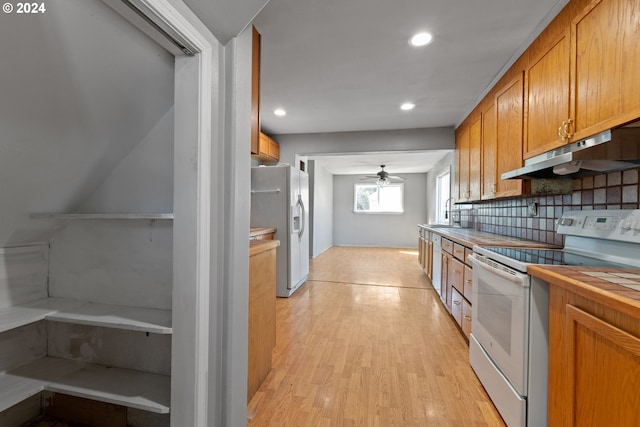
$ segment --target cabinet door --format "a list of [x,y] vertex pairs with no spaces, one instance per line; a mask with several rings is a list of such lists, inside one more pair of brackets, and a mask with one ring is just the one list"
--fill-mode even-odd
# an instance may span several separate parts
[[455,258],[450,261],[449,268],[450,266],[449,277],[449,281],[452,287],[456,288],[461,295],[463,290],[464,276],[464,266],[462,262]]
[[566,315],[567,337],[565,341],[566,361],[566,384],[569,389],[566,396],[573,400],[564,404],[566,425],[579,426],[638,426],[639,391],[640,387],[640,339],[572,305],[566,305]]
[[461,128],[457,131],[456,142],[456,184],[454,188],[457,188],[457,192],[453,194],[455,199],[460,202],[468,201],[470,196],[469,179],[469,151],[470,146],[469,133],[469,127],[465,126]]
[[450,313],[451,310],[450,305],[450,286],[448,282],[449,263],[452,257],[448,254],[443,252],[442,255],[441,280],[441,288],[440,297],[443,302],[447,308]]
[[280,149],[279,144],[271,138],[269,140],[269,156],[275,161],[279,161]]
[[472,319],[472,308],[466,299],[462,299],[462,320],[461,327],[463,332],[468,339],[470,338]]
[[452,308],[451,313],[454,319],[461,328],[462,326],[462,316],[463,309],[462,305],[463,303],[463,299],[459,292],[456,289],[452,289]]
[[635,119],[640,116],[640,87],[636,78],[640,73],[640,7],[639,1],[619,0],[601,0],[592,2],[584,11],[573,20],[571,27],[571,56],[574,61],[571,83],[573,115],[575,119],[575,133],[572,140],[584,138],[616,125]]
[[481,196],[481,139],[482,135],[481,131],[482,123],[480,118],[472,123],[469,129],[469,150],[468,173],[469,185],[468,183],[469,192],[468,201],[475,201],[480,200]]
[[565,127],[569,132],[570,105],[569,90],[570,66],[569,31],[566,31],[551,47],[538,58],[532,61],[527,69],[526,82],[527,117],[525,122],[524,149],[524,158],[528,158],[565,144],[569,142],[568,137],[563,139]]
[[433,277],[433,243],[430,241],[426,241],[427,246],[426,253],[427,251],[426,264],[426,268],[425,266],[427,276],[431,281]]
[[482,178],[482,199],[491,199],[496,197],[497,189],[497,154],[497,135],[496,114],[495,103],[491,103],[482,113],[482,142],[481,146]]
[[260,72],[261,50],[261,36],[253,26],[252,31],[252,67],[251,94],[251,154],[256,156],[259,152],[260,126]]
[[465,265],[464,268],[464,275],[463,296],[469,301],[471,301],[472,297],[473,279],[472,280],[473,272],[471,267]]
[[[523,139],[523,77],[521,75],[508,84],[495,97],[496,110],[496,152],[497,176],[500,177],[502,173],[522,167],[523,161],[522,143]],[[523,194],[523,185],[522,180],[514,179],[506,180],[498,179],[496,197],[518,196]]]

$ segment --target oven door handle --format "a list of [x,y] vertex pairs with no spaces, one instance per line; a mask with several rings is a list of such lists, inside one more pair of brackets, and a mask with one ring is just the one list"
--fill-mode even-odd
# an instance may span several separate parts
[[[511,270],[506,268],[504,269],[494,267],[488,264],[484,261],[484,257],[479,256],[475,254],[470,254],[469,256],[474,264],[474,268],[480,268],[488,272],[499,276],[504,279],[524,287],[529,287],[528,275]],[[514,274],[507,272],[509,271],[514,271]]]

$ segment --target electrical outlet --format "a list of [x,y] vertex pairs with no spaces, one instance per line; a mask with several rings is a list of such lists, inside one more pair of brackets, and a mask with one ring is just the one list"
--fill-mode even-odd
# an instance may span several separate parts
[[537,204],[536,202],[531,202],[533,203],[528,204],[528,216],[532,217],[537,216],[538,213]]

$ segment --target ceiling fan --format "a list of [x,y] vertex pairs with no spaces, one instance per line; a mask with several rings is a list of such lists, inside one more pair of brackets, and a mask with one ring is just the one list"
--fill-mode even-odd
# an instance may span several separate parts
[[367,175],[366,178],[373,178],[377,179],[375,184],[382,185],[386,185],[392,182],[397,181],[405,181],[405,179],[397,176],[391,176],[388,172],[384,170],[385,166],[380,164],[381,170],[374,175]]

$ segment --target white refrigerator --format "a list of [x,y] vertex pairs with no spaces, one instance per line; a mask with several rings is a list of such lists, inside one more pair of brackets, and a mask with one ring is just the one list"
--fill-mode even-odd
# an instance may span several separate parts
[[276,294],[280,297],[289,297],[306,281],[309,271],[308,203],[309,197],[309,178],[307,173],[288,165],[252,167],[251,186],[251,227],[276,227],[275,239],[280,240],[280,245],[277,250],[277,279]]

